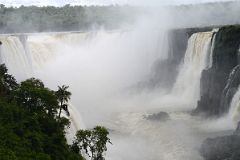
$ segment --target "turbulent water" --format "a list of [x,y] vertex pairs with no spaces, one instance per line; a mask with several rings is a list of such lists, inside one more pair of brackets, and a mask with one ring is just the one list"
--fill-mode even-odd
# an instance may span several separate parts
[[[120,31],[108,32],[104,31],[84,33],[69,33],[39,34],[23,36],[1,36],[0,40],[2,41],[1,52],[1,62],[6,64],[12,74],[16,75],[18,80],[22,80],[31,76],[35,76],[41,79],[51,88],[56,89],[56,85],[66,84],[70,86],[70,89],[73,94],[71,101],[73,105],[70,109],[72,124],[69,137],[72,138],[76,129],[92,127],[95,125],[103,125],[110,129],[113,145],[110,145],[107,154],[107,159],[112,160],[195,160],[201,160],[198,149],[203,139],[212,135],[216,135],[217,129],[210,130],[211,125],[206,125],[209,121],[190,116],[189,112],[196,107],[200,92],[200,79],[202,70],[211,66],[213,32],[209,32],[195,33],[190,37],[183,63],[179,67],[179,72],[175,83],[172,90],[167,93],[158,88],[159,92],[150,92],[132,93],[128,91],[129,87],[146,78],[150,75],[152,65],[156,59],[164,60],[168,58],[166,32],[158,31],[145,32],[141,31]],[[168,112],[171,120],[164,122],[146,120],[143,116],[160,111],[164,111]]]

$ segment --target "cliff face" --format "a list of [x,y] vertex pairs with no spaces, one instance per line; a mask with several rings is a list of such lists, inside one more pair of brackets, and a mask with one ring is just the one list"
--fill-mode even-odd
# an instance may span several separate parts
[[[202,112],[208,115],[218,116],[228,111],[230,102],[232,98],[235,93],[237,88],[240,83],[240,75],[235,75],[240,73],[238,71],[233,73],[235,78],[232,83],[228,83],[228,80],[232,71],[238,64],[238,52],[240,41],[240,26],[227,26],[229,27],[224,27],[219,30],[216,35],[215,44],[213,52],[213,62],[212,67],[202,72],[200,88],[201,99],[199,100],[197,108],[193,113],[198,113]],[[225,97],[228,102],[222,101]]]
[[168,55],[169,55],[168,59],[164,60],[160,60],[156,61],[154,68],[154,75],[152,80],[153,83],[155,79],[155,84],[162,86],[160,87],[164,87],[168,88],[172,86],[173,86],[174,83],[177,75],[177,69],[183,58],[187,47],[188,37],[188,35],[186,31],[184,30],[172,30],[174,31],[170,31],[168,35],[168,49],[169,47]]
[[231,135],[229,136],[220,137],[214,138],[209,138],[204,141],[201,147],[200,152],[204,159],[207,160],[239,160],[240,154],[240,136],[236,135]]
[[188,38],[189,38],[187,31],[184,29],[180,29],[182,30],[172,30],[168,32],[168,39],[167,37],[168,45],[168,58],[163,60],[161,59],[157,59],[153,65],[152,69],[153,69],[151,78],[146,81],[138,83],[141,88],[148,88],[152,89],[160,86],[164,88],[168,88],[172,87],[175,81],[177,74],[178,70],[177,69],[183,58],[187,47]]

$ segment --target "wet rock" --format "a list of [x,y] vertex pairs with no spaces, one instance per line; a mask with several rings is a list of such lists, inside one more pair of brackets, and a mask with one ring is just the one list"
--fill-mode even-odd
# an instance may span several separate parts
[[240,123],[239,121],[237,128],[234,133],[233,135],[225,136],[214,138],[209,138],[205,140],[201,146],[200,152],[202,156],[205,160],[240,160]]
[[239,135],[240,137],[240,121],[239,121],[236,129],[234,133],[235,135]]
[[240,158],[240,136],[234,135],[230,135],[232,136],[227,136],[214,138],[212,139],[210,138],[205,140],[202,145],[200,151],[201,154],[205,160],[239,160]]
[[[139,82],[137,87],[141,89],[152,89],[162,87],[160,88],[170,89],[173,85],[175,82],[176,77],[178,73],[178,67],[182,61],[187,47],[188,37],[189,39],[188,34],[186,29],[180,29],[176,30],[171,30],[167,35],[167,42],[168,42],[167,46],[163,46],[159,48],[161,48],[161,52],[166,52],[167,55],[168,53],[168,58],[163,60],[162,58],[156,59],[152,66],[152,70],[151,77],[148,79],[144,81]],[[167,47],[169,49],[164,50],[163,47]]]
[[170,117],[168,113],[164,112],[160,112],[158,113],[146,116],[144,117],[148,120],[161,121],[166,121],[170,119]]

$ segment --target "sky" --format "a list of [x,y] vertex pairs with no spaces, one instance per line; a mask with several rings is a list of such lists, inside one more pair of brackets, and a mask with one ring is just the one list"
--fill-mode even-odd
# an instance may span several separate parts
[[49,5],[60,6],[67,4],[76,5],[105,5],[118,4],[122,5],[126,4],[135,5],[168,5],[185,4],[202,3],[206,2],[223,1],[229,1],[227,0],[0,0],[0,4],[3,4],[7,6],[17,6],[24,5],[28,6],[30,5],[45,6]]

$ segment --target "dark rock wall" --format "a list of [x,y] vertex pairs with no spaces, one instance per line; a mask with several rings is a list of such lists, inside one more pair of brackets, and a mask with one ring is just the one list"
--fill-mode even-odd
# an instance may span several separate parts
[[236,92],[237,92],[239,84],[240,84],[240,65],[237,65],[232,71],[229,76],[228,79],[227,83],[222,93],[220,101],[220,113],[224,113],[229,110],[229,107],[231,104],[232,99]]
[[239,121],[237,128],[234,132],[234,133],[230,135],[213,138],[208,138],[205,140],[203,142],[200,149],[200,153],[205,160],[240,160],[240,123]]
[[164,60],[157,60],[154,65],[153,70],[154,68],[154,74],[152,80],[152,81],[155,86],[157,85],[163,87],[170,87],[174,84],[177,74],[177,69],[179,65],[182,61],[184,57],[187,46],[188,39],[188,35],[186,31],[184,30],[172,30],[174,31],[170,31],[168,35],[168,45],[169,51],[168,55],[169,55],[168,59]]
[[[221,107],[221,99],[224,95],[223,91],[227,84],[229,76],[232,71],[234,67],[238,65],[238,52],[240,41],[240,26],[226,26],[228,27],[223,27],[218,31],[216,36],[214,49],[213,52],[213,63],[211,68],[206,70],[202,72],[200,88],[201,98],[198,104],[197,108],[193,113],[198,113],[202,112],[208,115],[218,116],[228,111],[229,106],[223,105]],[[236,87],[236,84],[231,87]],[[231,97],[235,94],[232,93]]]
[[209,138],[204,141],[201,147],[200,152],[204,159],[207,160],[239,160],[240,158],[240,136],[236,135],[231,135],[229,136],[220,137],[214,138]]

